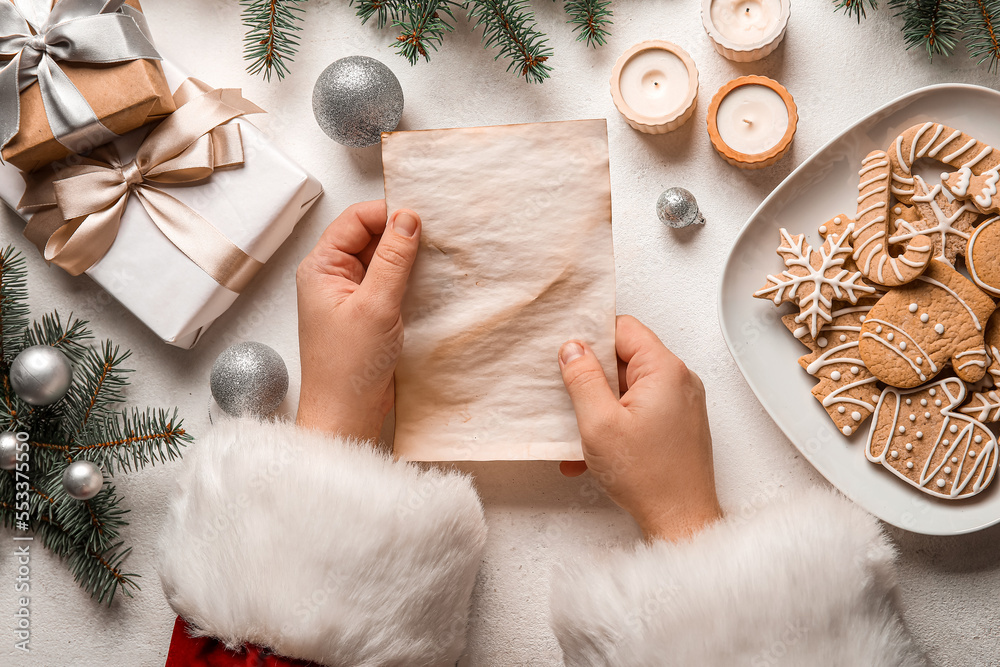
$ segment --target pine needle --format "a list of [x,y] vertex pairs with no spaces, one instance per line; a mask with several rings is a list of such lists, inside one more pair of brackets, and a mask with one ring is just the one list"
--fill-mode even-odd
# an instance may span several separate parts
[[430,60],[429,50],[437,50],[437,46],[441,44],[444,34],[455,29],[443,17],[455,18],[450,7],[452,3],[447,0],[420,0],[413,3],[409,3],[400,11],[401,17],[394,21],[393,25],[401,30],[394,45],[399,53],[413,65],[422,57],[426,60]]
[[400,19],[402,15],[404,2],[401,0],[351,0],[350,6],[358,6],[356,14],[361,20],[363,26],[365,24],[374,17],[376,25],[380,30],[390,23]]
[[573,32],[578,32],[577,41],[585,41],[588,47],[604,46],[610,34],[607,29],[612,23],[611,0],[566,0],[564,6],[565,11],[570,17],[568,23],[575,25]]
[[470,18],[476,19],[475,27],[484,27],[483,41],[485,47],[499,49],[495,59],[505,58],[510,61],[507,71],[515,70],[530,83],[540,83],[550,76],[551,67],[545,63],[553,54],[543,34],[538,30],[534,15],[525,0],[470,0]]
[[869,9],[873,11],[877,10],[878,5],[876,0],[836,0],[836,11],[842,11],[849,16],[853,16],[859,23],[868,16],[866,12]]
[[299,46],[299,41],[296,33],[300,31],[304,10],[299,6],[307,0],[239,0],[243,7],[242,20],[247,32],[244,38],[244,58],[251,61],[246,70],[253,75],[263,72],[264,79],[270,81],[273,72],[280,80],[289,72],[287,63],[293,61]]
[[0,367],[6,367],[15,355],[15,344],[19,343],[28,322],[27,290],[25,260],[21,254],[9,246],[0,253]]
[[896,16],[902,16],[904,20],[903,33],[908,49],[918,46],[924,46],[930,60],[936,55],[948,56],[953,52],[962,32],[957,18],[965,16],[967,8],[960,5],[961,0],[890,0],[889,6],[898,10]]
[[996,75],[1000,61],[1000,4],[1000,0],[969,0],[973,7],[973,11],[965,31],[968,52],[973,59],[978,58],[978,64],[988,63],[987,70]]

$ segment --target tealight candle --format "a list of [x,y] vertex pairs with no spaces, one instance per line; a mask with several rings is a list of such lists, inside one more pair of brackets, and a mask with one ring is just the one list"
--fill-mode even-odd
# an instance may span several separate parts
[[761,59],[774,51],[783,39],[790,13],[790,0],[703,0],[702,11],[703,24],[717,51],[732,61],[747,62]]
[[729,82],[720,89],[713,98],[708,111],[708,132],[713,145],[726,161],[741,168],[754,169],[770,166],[782,158],[790,148],[797,124],[797,110],[793,99],[785,88],[769,78],[757,76],[745,76]]
[[635,45],[623,53],[615,64],[610,82],[613,101],[620,113],[633,128],[645,133],[660,134],[676,129],[689,119],[695,110],[698,87],[698,72],[692,59],[681,47],[666,41],[650,40]]

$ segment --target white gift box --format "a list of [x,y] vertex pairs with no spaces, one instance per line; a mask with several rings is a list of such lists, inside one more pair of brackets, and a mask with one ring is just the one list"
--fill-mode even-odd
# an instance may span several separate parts
[[[106,255],[85,272],[168,344],[184,348],[191,348],[214,321],[232,305],[239,295],[219,284],[194,263],[155,226],[141,204],[132,197],[123,215],[117,238]],[[323,191],[318,181],[276,147],[248,120],[237,118],[229,122],[240,124],[245,160],[242,167],[217,172],[203,184],[169,189],[172,196],[191,207],[251,257],[266,263]],[[0,164],[0,198],[15,210],[26,188],[19,169],[9,164]],[[162,64],[171,90],[175,90],[187,77],[168,61]],[[126,138],[116,142],[122,155],[134,154],[136,141]]]

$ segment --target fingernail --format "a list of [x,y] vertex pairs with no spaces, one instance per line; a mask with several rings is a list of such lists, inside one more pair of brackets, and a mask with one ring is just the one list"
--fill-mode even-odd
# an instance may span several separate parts
[[578,343],[574,342],[570,342],[563,345],[560,351],[560,359],[565,366],[585,354],[585,349]]
[[413,236],[417,228],[418,222],[417,218],[410,213],[404,211],[397,214],[393,221],[393,229],[398,233],[404,236],[409,237]]

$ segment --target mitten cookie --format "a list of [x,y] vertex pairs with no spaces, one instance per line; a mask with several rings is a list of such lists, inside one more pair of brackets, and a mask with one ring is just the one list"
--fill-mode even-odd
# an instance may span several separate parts
[[1000,217],[994,216],[984,221],[977,227],[970,237],[966,251],[966,267],[972,279],[983,291],[1000,298],[1000,223]]
[[865,158],[859,174],[860,182],[858,186],[859,194],[857,201],[858,209],[851,238],[853,249],[852,258],[856,261],[860,271],[869,282],[891,287],[909,283],[924,271],[931,258],[933,246],[929,238],[920,234],[907,240],[905,250],[897,256],[890,252],[890,203],[889,181],[890,173],[889,163],[885,151],[874,151]]
[[811,336],[817,337],[822,327],[831,320],[831,309],[834,299],[843,300],[855,304],[861,296],[875,292],[874,288],[866,284],[858,272],[852,272],[844,268],[845,261],[852,251],[847,237],[851,228],[848,225],[848,232],[842,235],[831,234],[825,240],[819,251],[813,251],[803,235],[791,235],[783,228],[779,230],[781,243],[776,252],[784,259],[786,270],[777,275],[768,275],[766,285],[754,293],[754,297],[771,299],[776,305],[789,301],[795,302],[800,310],[795,322],[807,325]]
[[996,437],[983,424],[968,416],[954,412],[954,408],[961,404],[966,394],[965,386],[960,379],[947,378],[908,392],[888,386],[883,392],[876,408],[876,417],[869,434],[866,455],[870,461],[881,464],[905,481],[929,494],[947,499],[966,498],[981,492],[993,479],[997,465]]
[[[992,201],[995,191],[997,168],[1000,164],[1000,152],[962,132],[938,123],[926,122],[909,128],[899,135],[888,153],[892,172],[892,191],[903,204],[910,204],[913,196],[917,194],[911,168],[916,160],[925,157],[932,158],[958,169],[957,173],[946,177],[951,192],[960,198],[966,198],[967,194],[979,192],[981,197],[985,197],[990,189],[990,185],[982,189],[971,183],[971,178],[983,176],[983,186],[993,177],[990,207],[980,207],[980,211],[996,210]],[[968,178],[964,188],[959,186],[962,174],[967,174]]]
[[852,435],[873,412],[879,396],[875,378],[865,367],[858,354],[858,341],[862,322],[874,303],[872,299],[865,299],[857,305],[848,305],[833,309],[831,322],[825,326],[819,338],[814,340],[809,333],[808,328],[795,322],[795,315],[787,315],[782,318],[784,324],[811,352],[798,360],[800,365],[818,380],[812,391],[842,433]]
[[982,378],[989,361],[984,345],[984,326],[995,308],[994,302],[974,285],[946,263],[933,259],[926,272],[910,284],[893,289],[872,308],[863,324],[859,346],[860,355],[871,372],[880,380],[892,386],[904,388],[915,387],[937,375],[950,360],[958,377],[969,382],[975,382]]
[[986,327],[985,345],[990,358],[990,363],[987,369],[988,376],[995,388],[989,391],[974,392],[966,405],[960,408],[960,412],[971,416],[984,423],[1000,422],[1000,394],[995,387],[1000,387],[1000,308],[990,318]]
[[946,192],[940,183],[929,188],[920,176],[914,176],[916,193],[912,198],[913,208],[896,206],[893,212],[900,211],[894,218],[896,232],[889,238],[890,244],[907,243],[921,235],[929,237],[934,245],[933,258],[954,265],[957,255],[964,255],[975,223],[979,217],[978,211],[969,203],[957,200]]

